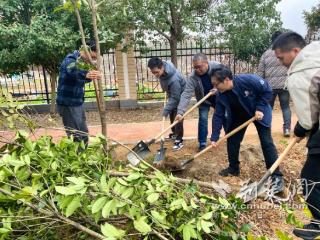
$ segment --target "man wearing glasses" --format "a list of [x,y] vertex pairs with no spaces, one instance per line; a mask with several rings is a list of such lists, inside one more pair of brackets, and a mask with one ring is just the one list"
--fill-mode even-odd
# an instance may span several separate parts
[[[193,94],[195,94],[196,100],[199,101],[213,89],[210,77],[215,69],[219,68],[220,63],[212,61],[208,61],[207,56],[202,53],[198,53],[193,56],[193,60],[192,64],[194,69],[187,81],[186,87],[181,96],[180,101],[178,107],[178,113],[175,120],[181,120],[183,115],[186,111]],[[198,136],[199,147],[199,151],[203,150],[207,146],[208,124],[208,114],[211,107],[215,107],[215,96],[211,96],[204,102],[199,106]]]

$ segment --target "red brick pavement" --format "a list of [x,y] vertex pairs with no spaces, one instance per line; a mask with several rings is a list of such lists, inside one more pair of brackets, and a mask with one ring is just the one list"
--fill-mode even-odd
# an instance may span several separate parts
[[[145,140],[150,139],[156,136],[161,130],[162,126],[162,122],[157,122],[132,123],[122,124],[108,124],[108,137],[123,143],[132,143],[136,142],[140,140]],[[33,138],[37,138],[43,135],[50,135],[56,140],[66,135],[64,129],[48,129],[37,129]],[[197,134],[197,119],[192,119],[190,120],[186,120],[184,123],[185,139],[196,138]],[[272,131],[277,133],[282,132],[282,116],[281,112],[275,112],[273,115]],[[100,126],[89,126],[89,132],[94,135],[100,132],[101,130]],[[13,137],[13,132],[7,131],[0,131],[0,135],[5,137],[9,139]],[[251,135],[256,135],[255,127],[252,124],[247,131],[246,136]],[[292,121],[293,125],[296,122],[297,118],[293,113]],[[209,121],[209,134],[211,131],[211,121]],[[170,126],[168,121],[166,126]]]

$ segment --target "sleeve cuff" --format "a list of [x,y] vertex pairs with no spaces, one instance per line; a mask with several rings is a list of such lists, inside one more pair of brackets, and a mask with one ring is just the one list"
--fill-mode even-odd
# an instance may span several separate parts
[[294,131],[295,136],[300,137],[305,137],[308,131],[309,130],[304,129],[299,123],[298,121],[295,126]]

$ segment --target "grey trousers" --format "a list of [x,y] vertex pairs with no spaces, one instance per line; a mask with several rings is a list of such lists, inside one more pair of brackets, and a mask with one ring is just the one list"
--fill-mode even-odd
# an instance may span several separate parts
[[79,141],[83,141],[86,145],[88,141],[88,128],[86,122],[86,118],[84,109],[83,105],[79,106],[67,106],[57,105],[57,109],[59,114],[62,118],[63,123],[66,130],[67,136],[70,137],[71,135],[74,137],[74,141],[81,142]]

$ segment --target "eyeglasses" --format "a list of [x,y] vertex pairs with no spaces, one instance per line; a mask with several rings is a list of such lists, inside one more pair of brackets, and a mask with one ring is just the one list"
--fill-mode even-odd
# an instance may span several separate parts
[[201,65],[196,65],[192,67],[195,69],[201,69],[203,67],[202,63]]

